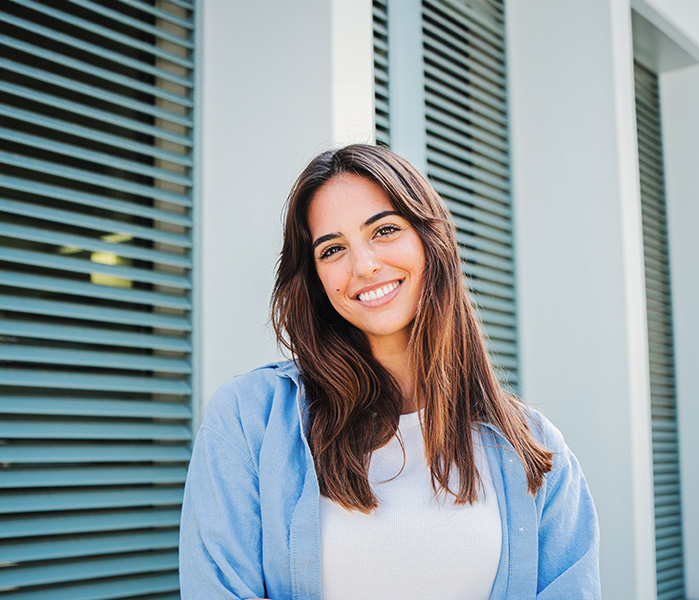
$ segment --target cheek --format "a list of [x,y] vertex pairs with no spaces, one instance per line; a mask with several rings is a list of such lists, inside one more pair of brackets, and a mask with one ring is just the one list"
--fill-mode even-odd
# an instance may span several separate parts
[[344,290],[343,282],[346,278],[342,276],[340,269],[326,268],[317,269],[318,276],[326,294],[331,300]]

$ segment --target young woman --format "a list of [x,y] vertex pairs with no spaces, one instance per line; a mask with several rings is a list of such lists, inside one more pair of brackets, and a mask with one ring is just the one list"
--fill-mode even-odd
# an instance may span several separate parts
[[559,432],[540,414],[504,392],[497,381],[464,288],[453,225],[443,201],[412,165],[384,148],[356,144],[316,157],[299,176],[288,199],[284,240],[272,301],[273,323],[280,342],[291,351],[294,361],[271,364],[231,380],[212,397],[194,448],[184,499],[181,531],[180,578],[183,599],[255,598],[288,599],[461,599],[599,599],[598,530],[594,508],[580,468]]

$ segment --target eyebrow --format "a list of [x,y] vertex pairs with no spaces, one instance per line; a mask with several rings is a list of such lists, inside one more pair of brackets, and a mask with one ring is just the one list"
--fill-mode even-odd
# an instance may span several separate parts
[[[367,219],[360,227],[360,230],[362,230],[379,220],[387,216],[394,215],[399,215],[398,211],[388,210],[376,214]],[[341,233],[329,233],[318,238],[313,242],[312,249],[313,251],[319,245],[329,240],[341,237]]]

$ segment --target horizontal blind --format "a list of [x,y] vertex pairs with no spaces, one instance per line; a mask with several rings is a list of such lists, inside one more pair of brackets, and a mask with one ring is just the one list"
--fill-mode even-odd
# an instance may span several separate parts
[[643,228],[650,371],[655,513],[657,587],[659,600],[681,600],[685,599],[677,415],[675,383],[670,277],[660,111],[660,102],[657,75],[636,62],[635,70],[636,110]]
[[191,441],[191,306],[192,146],[194,3],[183,0],[76,0],[58,3],[45,0],[7,0],[0,4],[0,115],[3,119],[0,188],[0,531],[0,591],[9,599],[55,599],[178,598],[177,553],[179,512]]
[[472,299],[477,306],[487,335],[489,348],[500,380],[513,390],[517,389],[517,358],[514,267],[506,96],[504,11],[502,2],[492,0],[423,0],[423,34],[428,174],[435,188],[445,200],[454,217],[464,273],[467,277]]
[[375,95],[375,136],[378,144],[390,147],[389,106],[389,76],[388,53],[388,15],[387,0],[373,0],[373,43]]

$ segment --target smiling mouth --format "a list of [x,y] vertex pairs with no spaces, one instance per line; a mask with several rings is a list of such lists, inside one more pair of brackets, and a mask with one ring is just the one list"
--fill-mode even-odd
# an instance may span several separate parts
[[358,294],[357,299],[362,302],[379,299],[395,290],[402,283],[402,279],[388,284],[380,288],[373,290],[364,293]]

